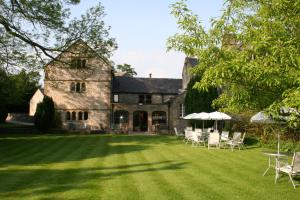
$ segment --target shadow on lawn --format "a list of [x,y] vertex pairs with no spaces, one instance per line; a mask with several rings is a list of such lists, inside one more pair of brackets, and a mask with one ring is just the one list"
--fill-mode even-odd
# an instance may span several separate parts
[[29,196],[31,197],[35,195],[48,195],[60,193],[75,189],[78,190],[78,195],[86,190],[98,188],[100,183],[100,188],[106,186],[101,184],[103,181],[113,179],[125,175],[135,174],[149,172],[157,172],[162,171],[183,169],[187,163],[169,160],[168,161],[132,164],[128,165],[117,165],[109,167],[94,167],[70,169],[41,169],[19,170],[10,170],[0,171],[0,180],[8,180],[13,178],[16,182],[8,182],[0,187],[0,198],[11,197],[17,198]]
[[156,144],[163,144],[178,143],[174,137],[156,136],[128,135],[55,135],[34,135],[28,136],[24,135],[22,136],[12,136],[0,137],[0,167],[5,167],[11,165],[24,165],[45,164],[69,161],[80,161],[86,159],[103,157],[118,154],[123,154],[145,150],[151,148]]

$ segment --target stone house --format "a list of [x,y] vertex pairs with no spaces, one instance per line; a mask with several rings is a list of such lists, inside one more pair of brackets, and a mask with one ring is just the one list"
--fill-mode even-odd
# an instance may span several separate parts
[[[56,58],[50,62],[45,67],[44,94],[53,98],[56,110],[61,113],[63,128],[68,129],[104,130],[119,129],[123,131],[153,132],[157,131],[164,132],[171,132],[175,126],[180,130],[185,126],[186,121],[181,118],[184,116],[184,100],[185,94],[184,90],[189,79],[188,72],[188,68],[195,66],[195,59],[191,58],[186,58],[183,70],[183,79],[155,78],[142,78],[129,76],[125,73],[114,73],[110,64],[106,62],[99,56],[82,40],[78,40]],[[30,105],[31,113],[35,113],[34,103]],[[32,101],[38,103],[34,94]]]
[[42,89],[38,89],[34,94],[30,100],[29,105],[29,116],[34,116],[36,111],[37,105],[39,103],[43,101],[44,95],[44,90]]

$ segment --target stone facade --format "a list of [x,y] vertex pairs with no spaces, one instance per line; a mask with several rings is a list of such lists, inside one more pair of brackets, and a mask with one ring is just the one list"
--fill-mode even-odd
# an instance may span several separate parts
[[184,106],[185,97],[186,93],[184,91],[183,93],[177,96],[173,99],[170,102],[170,122],[171,122],[170,126],[172,127],[172,132],[175,127],[176,127],[179,132],[183,132],[185,127],[189,126],[188,125],[188,121],[183,119],[183,118],[185,115],[185,104]]
[[39,103],[43,101],[44,95],[42,91],[40,90],[42,89],[38,89],[34,94],[31,99],[29,105],[30,103],[29,110],[29,116],[34,116],[36,111],[37,105]]
[[[80,40],[75,43],[66,51],[61,54],[57,59],[64,62],[54,61],[50,62],[45,68],[45,72],[44,91],[45,95],[52,97],[57,111],[61,113],[62,121],[65,128],[79,129],[83,128],[96,129],[109,128],[111,101],[111,66],[98,57],[83,41]],[[81,63],[83,59],[86,65],[79,68],[80,67],[71,67],[71,64],[65,64],[68,63],[72,63],[73,61]]]
[[[63,128],[69,129],[108,130],[112,129],[116,130],[121,129],[124,131],[173,132],[175,126],[180,131],[186,125],[186,121],[182,119],[185,94],[184,90],[190,78],[188,74],[188,69],[195,64],[193,58],[193,63],[189,63],[186,58],[183,70],[183,79],[165,79],[145,78],[131,77],[125,74],[116,74],[112,73],[111,66],[96,55],[94,51],[82,40],[78,40],[54,60],[47,64],[45,68],[44,94],[53,98],[56,110],[61,113],[61,117],[63,124]],[[36,109],[32,104],[29,112],[33,113]],[[34,95],[33,100],[35,102],[36,97]]]

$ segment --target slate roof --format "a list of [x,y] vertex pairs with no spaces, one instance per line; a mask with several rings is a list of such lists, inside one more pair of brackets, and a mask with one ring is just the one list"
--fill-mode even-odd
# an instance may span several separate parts
[[147,94],[145,93],[160,94],[179,94],[182,87],[182,79],[157,78],[149,78],[129,77],[125,77],[127,76],[120,77],[116,76],[113,80],[113,92],[116,93],[140,93]]

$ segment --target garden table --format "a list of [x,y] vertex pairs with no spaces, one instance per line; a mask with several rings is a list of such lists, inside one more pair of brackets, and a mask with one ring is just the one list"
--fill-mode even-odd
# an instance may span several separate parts
[[[280,157],[287,157],[287,155],[285,154],[280,153],[276,152],[277,153],[269,152],[263,152],[264,155],[268,156],[268,167],[263,174],[264,177],[265,175],[269,170],[272,166],[276,171],[277,165],[277,164],[279,160]],[[275,160],[275,164],[273,166],[271,160],[273,159]],[[277,174],[277,171],[276,172]]]

